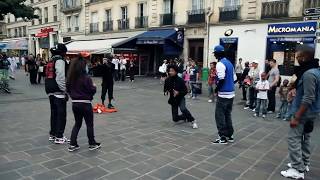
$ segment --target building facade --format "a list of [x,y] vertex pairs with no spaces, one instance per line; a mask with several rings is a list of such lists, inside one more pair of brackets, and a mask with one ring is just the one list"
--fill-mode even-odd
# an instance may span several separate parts
[[304,10],[308,8],[320,7],[320,0],[252,0],[240,1],[218,0],[214,2],[213,9],[214,13],[212,17],[212,23],[210,26],[210,50],[208,53],[211,61],[215,60],[212,54],[213,46],[220,44],[224,46],[228,51],[229,58],[236,63],[239,58],[251,62],[255,60],[259,61],[260,68],[263,69],[266,59],[277,59],[281,74],[289,76],[293,74],[294,68],[297,64],[296,59],[296,52],[300,45],[306,44],[314,49],[316,55],[318,47],[316,41],[316,31],[319,26],[316,20],[309,20],[304,17]]

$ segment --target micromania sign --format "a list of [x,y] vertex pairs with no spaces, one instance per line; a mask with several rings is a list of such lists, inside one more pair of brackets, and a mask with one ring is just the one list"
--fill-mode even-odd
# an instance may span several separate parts
[[317,22],[302,22],[300,23],[296,23],[278,24],[272,24],[268,25],[268,35],[286,35],[305,34],[315,34],[317,27]]

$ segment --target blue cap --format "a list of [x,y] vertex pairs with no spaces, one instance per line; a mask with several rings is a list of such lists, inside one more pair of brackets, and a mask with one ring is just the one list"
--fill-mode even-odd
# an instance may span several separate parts
[[224,47],[220,45],[218,45],[214,47],[214,52],[224,52]]

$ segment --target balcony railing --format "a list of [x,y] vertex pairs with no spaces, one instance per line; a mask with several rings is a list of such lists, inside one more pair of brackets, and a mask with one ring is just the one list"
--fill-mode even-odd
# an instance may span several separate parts
[[136,17],[135,20],[135,28],[144,28],[148,27],[148,16],[139,16],[141,17]]
[[[62,0],[61,12],[66,13],[68,13],[76,11],[80,11],[82,8],[81,2],[78,0],[74,0],[68,1]],[[70,3],[65,3],[68,2]]]
[[284,17],[288,17],[289,4],[289,0],[278,0],[280,1],[263,2],[262,5],[262,9],[261,18],[275,18]]
[[99,32],[99,23],[90,23],[90,33],[92,33]]
[[167,14],[160,14],[161,25],[174,25],[175,23],[175,14],[171,13]]
[[205,10],[203,9],[199,9],[197,10],[193,10],[187,11],[188,18],[188,22],[189,24],[198,23],[204,23],[205,21]]
[[75,27],[74,30],[75,28],[75,32],[79,32],[79,27]]
[[304,0],[304,9],[311,8],[313,8],[320,7],[320,0]]
[[236,6],[228,6],[219,8],[220,11],[219,16],[219,21],[235,21],[240,19],[240,6],[238,5]]
[[104,21],[103,24],[103,32],[113,31],[113,21],[111,20],[107,20],[109,21]]
[[129,19],[119,19],[118,22],[118,29],[120,30],[124,30],[129,29]]

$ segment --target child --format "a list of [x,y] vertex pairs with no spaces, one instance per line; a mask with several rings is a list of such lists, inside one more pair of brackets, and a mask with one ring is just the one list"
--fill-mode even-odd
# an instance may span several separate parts
[[209,98],[208,102],[211,103],[213,102],[215,97],[214,94],[215,85],[216,77],[216,62],[211,62],[210,64],[210,68],[208,80],[208,84]]
[[296,94],[295,82],[291,82],[289,85],[289,91],[287,95],[287,100],[288,104],[287,113],[285,114],[285,118],[282,120],[288,121],[292,118],[293,114],[290,110],[292,105],[293,99],[295,98]]
[[256,87],[257,92],[258,90],[257,97],[257,105],[256,107],[254,116],[257,117],[259,116],[259,114],[261,103],[262,105],[262,117],[265,118],[267,113],[267,104],[268,98],[267,93],[270,87],[269,82],[267,80],[267,75],[264,71],[261,75],[261,79],[257,82]]
[[67,149],[71,152],[78,150],[80,148],[77,142],[78,133],[81,128],[83,117],[85,121],[87,126],[87,134],[89,141],[89,150],[94,150],[100,148],[101,144],[96,142],[94,136],[93,118],[93,114],[91,102],[96,91],[96,87],[93,83],[91,79],[86,73],[86,64],[84,60],[80,57],[81,58],[73,60],[72,64],[68,73],[67,86],[67,90],[72,100],[72,109],[74,114],[75,120],[75,124],[72,130],[71,137],[70,147]]
[[280,118],[284,120],[285,118],[286,112],[287,114],[288,104],[287,97],[289,89],[288,85],[289,83],[289,82],[286,78],[283,82],[283,83],[280,87],[279,92],[281,103],[281,105],[279,109],[279,114],[278,112],[277,118]]

